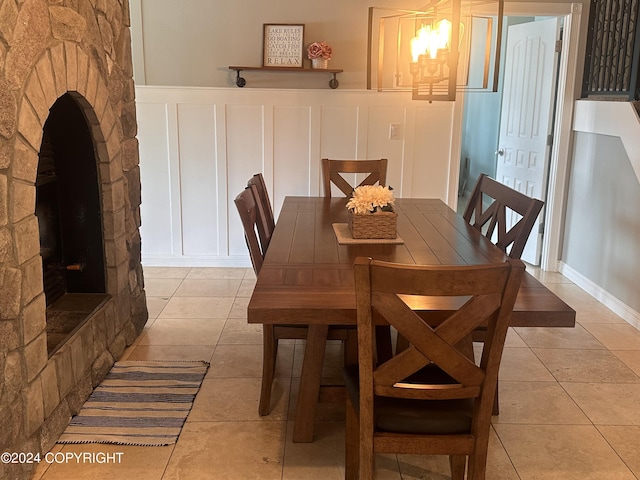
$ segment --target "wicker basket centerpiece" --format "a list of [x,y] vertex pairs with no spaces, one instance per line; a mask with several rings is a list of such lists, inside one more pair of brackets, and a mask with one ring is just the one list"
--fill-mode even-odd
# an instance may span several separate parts
[[356,188],[347,204],[349,212],[348,219],[348,226],[353,238],[358,239],[395,239],[397,235],[397,214],[393,211],[394,197],[391,187],[365,185]]

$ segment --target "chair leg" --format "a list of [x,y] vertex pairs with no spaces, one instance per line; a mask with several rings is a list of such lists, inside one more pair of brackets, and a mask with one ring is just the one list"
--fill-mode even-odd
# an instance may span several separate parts
[[259,415],[264,416],[270,414],[270,403],[272,386],[274,378],[277,353],[277,340],[275,337],[274,326],[265,324],[263,327],[263,366],[261,392],[259,404]]
[[357,412],[349,397],[347,395],[346,404],[345,435],[345,480],[357,480],[358,476],[359,450],[359,425]]
[[375,476],[375,464],[376,456],[374,452],[374,443],[373,418],[368,416],[362,416],[362,411],[358,411],[358,418],[359,444],[358,467],[358,480],[374,480]]
[[451,480],[463,480],[464,478],[466,466],[466,456],[462,455],[452,455],[449,457],[451,472]]
[[375,455],[372,450],[366,449],[367,450],[361,448],[360,451],[358,467],[358,480],[374,480],[375,476]]
[[488,450],[488,434],[483,442],[481,439],[476,442],[475,451],[468,457],[467,480],[486,480],[486,470]]
[[492,409],[492,415],[499,415],[499,400],[498,396],[499,392],[499,385],[497,380],[496,382],[496,388],[495,392],[494,401]]

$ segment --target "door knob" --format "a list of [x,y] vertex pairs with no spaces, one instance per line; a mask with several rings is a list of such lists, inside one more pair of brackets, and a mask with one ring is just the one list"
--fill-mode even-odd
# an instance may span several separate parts
[[495,152],[496,155],[503,156],[504,154],[504,149],[501,148],[499,149]]

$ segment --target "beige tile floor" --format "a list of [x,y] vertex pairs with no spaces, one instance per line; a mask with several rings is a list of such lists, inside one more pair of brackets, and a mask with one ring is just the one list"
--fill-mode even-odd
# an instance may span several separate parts
[[[316,428],[316,440],[310,444],[294,444],[290,438],[304,344],[290,341],[279,349],[277,378],[273,396],[273,412],[265,418],[257,415],[261,369],[261,327],[246,324],[246,305],[256,279],[250,269],[216,268],[145,268],[145,275],[150,319],[136,343],[126,351],[124,359],[183,359],[206,360],[212,363],[177,444],[164,447],[140,447],[101,445],[56,445],[55,452],[121,452],[121,464],[82,464],[73,463],[42,465],[35,478],[46,480],[70,479],[151,480],[203,479],[228,480],[338,480],[343,478],[343,406],[321,405]],[[541,280],[576,309],[578,323],[574,329],[518,328],[510,331],[500,375],[501,414],[493,419],[487,480],[617,480],[640,479],[640,332],[561,276],[532,270]],[[448,479],[446,458],[413,456],[383,456],[377,460],[377,479]],[[340,344],[332,344],[325,375],[333,377],[340,374]]]

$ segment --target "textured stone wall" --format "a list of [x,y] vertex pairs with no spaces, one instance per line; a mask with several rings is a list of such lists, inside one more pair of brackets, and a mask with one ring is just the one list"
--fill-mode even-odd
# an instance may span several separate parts
[[[50,449],[70,419],[79,409],[92,390],[141,331],[147,318],[140,253],[140,181],[130,37],[128,0],[0,0],[0,451],[43,453]],[[45,304],[37,218],[35,214],[35,182],[43,128],[50,108],[60,96],[68,92],[75,98],[86,116],[94,142],[98,164],[103,219],[108,301],[50,358],[47,353]],[[0,464],[0,479],[25,479],[31,477],[35,465]]]

